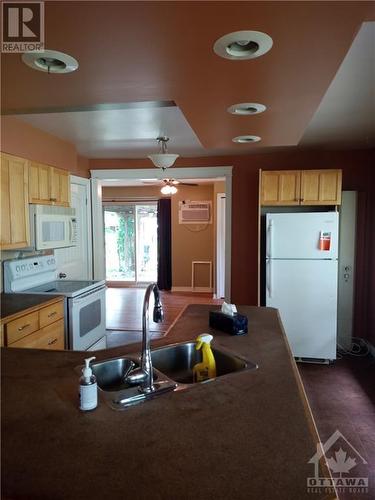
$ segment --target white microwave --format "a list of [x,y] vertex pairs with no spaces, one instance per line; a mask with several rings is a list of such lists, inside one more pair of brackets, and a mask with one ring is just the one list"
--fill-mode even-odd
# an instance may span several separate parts
[[55,206],[31,204],[30,207],[30,225],[31,247],[34,250],[39,250],[52,249],[76,246],[77,242],[77,220],[74,208]]

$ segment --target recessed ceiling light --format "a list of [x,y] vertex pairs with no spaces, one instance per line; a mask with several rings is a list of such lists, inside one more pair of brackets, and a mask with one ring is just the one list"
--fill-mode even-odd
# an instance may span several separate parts
[[235,104],[229,107],[227,110],[229,113],[239,115],[249,115],[258,114],[263,112],[266,110],[266,106],[263,105],[258,103],[238,103],[240,104]]
[[232,139],[233,142],[238,143],[252,143],[260,141],[262,139],[258,136],[252,135],[241,135],[243,136],[238,136]]
[[22,59],[25,64],[36,70],[49,73],[69,73],[74,71],[79,67],[77,60],[70,56],[61,52],[50,50],[46,50],[41,52],[27,52],[22,55]]
[[214,45],[214,52],[221,57],[234,60],[241,60],[255,58],[264,54],[270,50],[273,44],[272,38],[267,34],[262,32],[246,30],[247,31],[237,31],[223,36],[216,41]]

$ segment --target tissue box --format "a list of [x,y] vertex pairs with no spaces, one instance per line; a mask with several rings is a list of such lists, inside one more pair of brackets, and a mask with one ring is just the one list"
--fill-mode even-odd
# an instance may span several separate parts
[[237,313],[232,316],[225,314],[220,311],[210,311],[209,316],[209,326],[215,329],[223,331],[232,335],[242,335],[248,332],[248,317]]

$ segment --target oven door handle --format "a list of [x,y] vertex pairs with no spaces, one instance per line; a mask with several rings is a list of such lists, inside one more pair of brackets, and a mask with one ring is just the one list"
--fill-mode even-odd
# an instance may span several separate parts
[[105,291],[106,287],[105,285],[104,285],[99,288],[97,288],[86,293],[78,296],[79,297],[73,297],[73,300],[74,304],[78,304],[86,299],[86,298],[91,296],[95,294],[100,294]]

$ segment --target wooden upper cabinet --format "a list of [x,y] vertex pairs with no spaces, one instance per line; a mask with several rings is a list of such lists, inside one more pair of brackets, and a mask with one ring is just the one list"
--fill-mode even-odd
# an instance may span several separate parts
[[70,204],[70,179],[69,172],[64,170],[35,162],[31,162],[29,176],[29,203],[69,206]]
[[51,178],[51,199],[55,205],[70,206],[70,176],[69,172],[61,169],[53,168]]
[[337,205],[341,204],[341,194],[342,170],[297,170],[295,171],[262,171],[261,176],[261,190],[260,197],[262,206],[283,206],[304,205]]
[[342,170],[303,170],[301,177],[301,205],[337,205],[341,204],[342,176]]
[[261,205],[271,205],[275,206],[280,205],[299,205],[300,194],[301,172],[299,171],[262,171],[261,188]]
[[29,203],[44,204],[51,204],[51,179],[52,167],[35,162],[31,162],[29,172]]
[[3,153],[1,153],[1,202],[0,245],[3,250],[23,248],[30,246],[29,219],[28,194],[28,184],[29,164],[28,160]]

